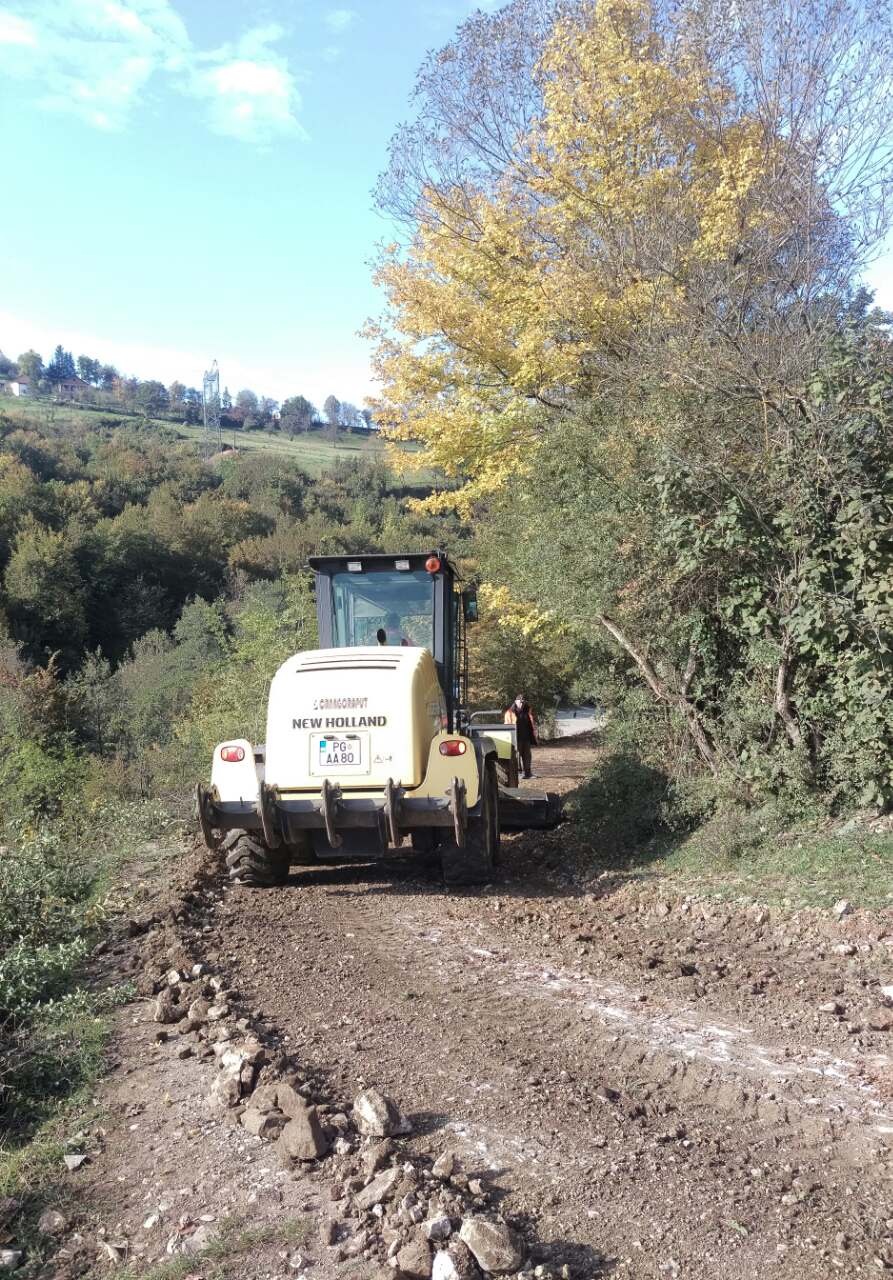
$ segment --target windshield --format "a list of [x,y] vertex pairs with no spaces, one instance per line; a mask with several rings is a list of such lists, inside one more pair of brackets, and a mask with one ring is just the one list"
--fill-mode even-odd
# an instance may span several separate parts
[[433,651],[434,579],[426,570],[413,571],[380,571],[366,574],[346,572],[334,574],[332,578],[335,646],[340,647],[386,645],[406,645],[424,647]]

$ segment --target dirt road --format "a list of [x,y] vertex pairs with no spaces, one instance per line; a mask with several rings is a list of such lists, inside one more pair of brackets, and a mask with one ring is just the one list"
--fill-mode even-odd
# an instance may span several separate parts
[[[510,838],[493,885],[456,895],[443,892],[436,867],[406,854],[380,866],[296,868],[287,887],[268,893],[227,889],[199,941],[210,962],[220,966],[274,1035],[341,1098],[372,1082],[401,1100],[414,1121],[416,1146],[436,1154],[451,1146],[504,1193],[506,1209],[533,1221],[546,1259],[569,1263],[575,1275],[775,1277],[876,1274],[892,1269],[893,1075],[879,987],[893,972],[891,918],[773,917],[766,910],[687,900],[669,902],[648,885],[567,872],[561,832]],[[588,744],[571,742],[539,753],[539,784],[566,790],[575,786],[592,754]]]
[[[827,1276],[876,1276],[893,1271],[893,1014],[881,988],[893,983],[893,913],[773,912],[757,905],[675,896],[659,878],[627,878],[604,869],[571,826],[509,837],[493,884],[458,893],[443,890],[438,867],[407,851],[378,866],[295,868],[285,887],[258,892],[229,886],[218,859],[203,850],[180,855],[179,883],[144,882],[143,916],[107,951],[107,982],[133,976],[143,997],[119,1013],[110,1070],[97,1100],[99,1118],[78,1140],[88,1162],[61,1179],[58,1201],[72,1232],[46,1275],[78,1276],[96,1260],[129,1262],[137,1276],[208,1236],[214,1252],[195,1262],[194,1276],[279,1278],[290,1272],[315,1280],[385,1276],[382,1249],[348,1205],[369,1171],[356,1139],[318,1161],[295,1166],[239,1123],[240,1105],[219,1106],[220,1054],[256,1033],[267,1047],[263,1079],[290,1078],[336,1134],[359,1090],[372,1084],[400,1101],[414,1130],[388,1159],[430,1171],[432,1159],[452,1150],[468,1178],[480,1177],[492,1204],[525,1233],[534,1264],[574,1280],[605,1276],[812,1280]],[[537,785],[570,792],[584,777],[594,755],[590,742],[570,740],[537,752]],[[185,1003],[173,1022],[157,1013],[172,968]],[[341,1244],[329,1247],[326,1224],[336,1199],[344,1216]],[[182,1012],[201,990],[207,998],[198,1031]]]

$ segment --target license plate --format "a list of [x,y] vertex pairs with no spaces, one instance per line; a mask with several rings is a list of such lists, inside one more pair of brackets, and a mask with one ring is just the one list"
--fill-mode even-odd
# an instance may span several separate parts
[[345,735],[315,735],[311,743],[311,773],[319,775],[335,774],[345,771],[363,772],[368,770],[368,756],[367,735],[357,734]]

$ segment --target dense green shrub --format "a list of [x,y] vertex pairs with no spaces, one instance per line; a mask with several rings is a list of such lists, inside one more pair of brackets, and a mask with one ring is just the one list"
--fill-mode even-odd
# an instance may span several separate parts
[[620,432],[616,411],[594,404],[552,429],[558,445],[537,470],[536,487],[521,486],[494,506],[478,541],[488,575],[590,640],[593,660],[589,682],[615,718],[630,713],[626,690],[638,688],[658,715],[659,749],[644,741],[636,750],[647,765],[657,759],[678,790],[691,790],[691,775],[704,773],[716,798],[755,807],[783,794],[807,815],[818,805],[832,811],[893,805],[893,349],[877,316],[842,316],[841,330],[800,395],[763,425],[740,407],[695,403],[688,421],[684,396],[661,401],[673,429],[670,446],[642,437],[634,420],[613,472],[605,471],[605,454]]

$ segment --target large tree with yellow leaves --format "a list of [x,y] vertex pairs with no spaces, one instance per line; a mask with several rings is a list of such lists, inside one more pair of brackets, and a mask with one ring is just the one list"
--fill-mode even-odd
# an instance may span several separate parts
[[422,71],[419,121],[397,137],[380,193],[382,205],[407,223],[410,236],[386,249],[377,274],[390,308],[378,331],[379,415],[397,437],[424,441],[432,464],[465,483],[468,499],[497,490],[507,477],[529,470],[556,414],[573,412],[582,400],[620,399],[625,409],[624,431],[661,432],[652,397],[680,391],[757,407],[768,435],[815,356],[821,332],[874,236],[889,176],[884,83],[887,21],[858,0],[756,0],[742,6],[693,0],[671,7],[654,0],[596,0],[553,6],[520,0],[493,18],[476,18]]
[[[382,390],[375,414],[396,439],[421,441],[427,460],[454,483],[428,503],[481,513],[525,509],[534,550],[524,560],[528,576],[537,576],[536,540],[548,540],[547,578],[533,594],[540,607],[562,599],[562,573],[573,586],[562,615],[597,626],[626,654],[653,694],[679,718],[701,758],[717,774],[729,760],[697,674],[707,664],[704,617],[717,607],[715,574],[664,574],[664,598],[654,573],[658,543],[680,521],[678,475],[692,476],[711,520],[728,499],[761,523],[798,470],[804,423],[814,423],[807,390],[847,312],[859,267],[883,230],[892,166],[887,106],[891,23],[888,7],[873,0],[678,0],[516,0],[498,14],[471,19],[419,74],[416,120],[397,135],[378,197],[403,232],[383,252],[377,273],[388,307],[374,331]],[[791,683],[795,647],[783,604],[792,591],[772,586],[778,601],[767,625],[770,717],[783,725],[792,750],[804,746]],[[565,504],[572,533],[542,526],[536,512]],[[766,575],[796,574],[797,554]]]

